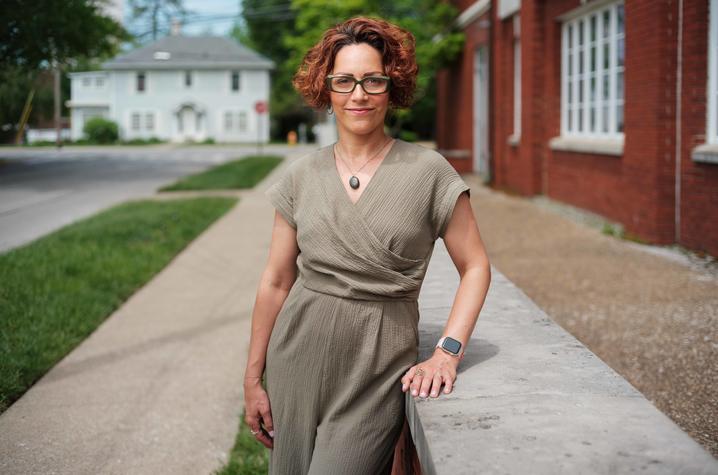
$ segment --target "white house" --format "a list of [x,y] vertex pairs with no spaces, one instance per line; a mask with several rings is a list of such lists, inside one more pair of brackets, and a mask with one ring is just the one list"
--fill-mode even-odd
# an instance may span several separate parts
[[154,137],[179,143],[188,140],[199,141],[210,138],[220,142],[269,141],[269,113],[256,113],[255,106],[259,101],[268,104],[270,89],[269,71],[275,66],[272,61],[229,38],[213,36],[184,36],[176,34],[161,39],[104,63],[101,71],[71,73],[71,98],[67,105],[71,108],[71,135],[73,140],[83,137],[83,128],[86,121],[94,117],[105,117],[118,123],[121,140]]

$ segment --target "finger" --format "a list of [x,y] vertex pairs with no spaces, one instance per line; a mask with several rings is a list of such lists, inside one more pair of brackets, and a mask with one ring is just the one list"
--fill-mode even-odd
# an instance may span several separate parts
[[438,397],[439,393],[442,383],[443,377],[441,372],[437,371],[434,375],[433,379],[432,384],[430,395],[435,398]]
[[418,396],[420,387],[422,383],[422,380],[424,376],[421,374],[415,375],[417,374],[415,374],[410,384],[411,392],[412,396]]
[[260,433],[255,435],[256,439],[260,441],[265,447],[269,448],[273,448],[273,440],[270,438],[265,434],[260,431]]
[[444,380],[445,385],[444,392],[445,393],[447,394],[452,392],[454,379],[451,375],[448,375]]
[[435,372],[432,368],[432,370],[427,370],[427,371],[422,380],[420,388],[420,392],[419,397],[425,398],[428,396]]
[[402,391],[406,391],[408,388],[415,373],[416,366],[412,366],[404,375],[401,379],[402,385]]
[[262,418],[263,424],[265,428],[269,434],[270,438],[274,436],[272,416],[271,417],[271,412],[269,408],[265,409],[267,410],[262,411]]

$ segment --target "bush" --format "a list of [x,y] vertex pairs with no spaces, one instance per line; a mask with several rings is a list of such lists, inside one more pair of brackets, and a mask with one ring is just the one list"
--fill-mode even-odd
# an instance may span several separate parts
[[110,120],[99,118],[93,118],[87,121],[84,126],[83,131],[90,142],[100,144],[108,144],[115,143],[118,139],[118,127],[116,123]]
[[420,139],[417,133],[412,131],[406,130],[401,130],[399,133],[399,138],[402,140],[409,142],[414,142]]

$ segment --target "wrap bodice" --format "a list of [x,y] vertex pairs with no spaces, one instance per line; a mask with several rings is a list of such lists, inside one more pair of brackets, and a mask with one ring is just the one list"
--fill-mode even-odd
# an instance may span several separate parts
[[376,170],[355,204],[350,200],[335,164],[332,144],[292,160],[280,173],[280,178],[264,192],[277,210],[296,231],[297,244],[300,251],[297,260],[299,283],[309,289],[336,296],[364,300],[417,300],[436,239],[444,234],[459,194],[470,189],[456,171],[439,152],[397,139]]

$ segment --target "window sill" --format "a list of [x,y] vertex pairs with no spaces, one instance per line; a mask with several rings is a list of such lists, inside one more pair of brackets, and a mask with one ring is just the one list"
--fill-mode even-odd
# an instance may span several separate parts
[[584,153],[617,156],[623,156],[624,138],[614,138],[608,139],[604,138],[572,137],[559,136],[550,139],[549,146],[552,150]]
[[691,152],[691,157],[693,161],[697,162],[718,164],[718,144],[710,144],[706,143],[698,146],[694,148]]
[[509,136],[507,140],[507,144],[513,146],[518,146],[520,143],[520,135],[517,135],[513,134]]

